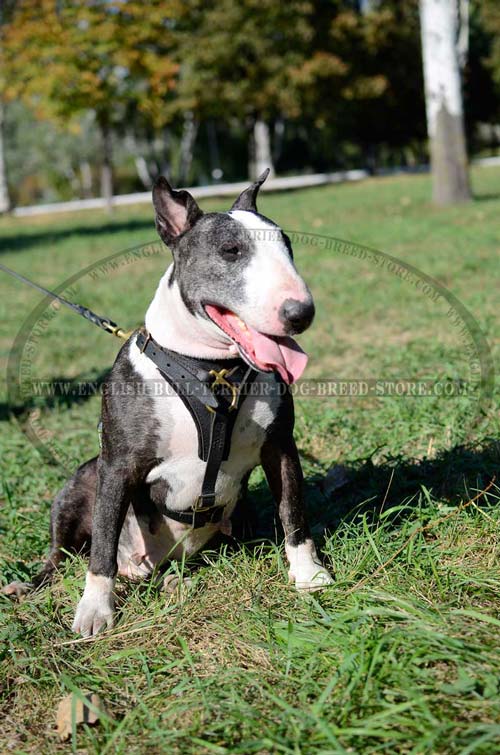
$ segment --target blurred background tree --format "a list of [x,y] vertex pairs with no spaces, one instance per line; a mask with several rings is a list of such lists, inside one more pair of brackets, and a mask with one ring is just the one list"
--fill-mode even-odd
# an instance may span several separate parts
[[[29,105],[37,116],[69,131],[80,132],[80,116],[91,112],[101,140],[101,194],[110,204],[113,193],[113,131],[123,130],[136,111],[153,121],[160,120],[158,104],[167,98],[174,85],[178,65],[169,56],[172,37],[167,26],[181,7],[180,3],[149,2],[147,15],[141,2],[102,0],[82,2],[60,2],[56,0],[22,0],[15,4],[10,23],[4,27],[5,66],[10,73],[6,96],[12,100],[21,99]],[[84,160],[81,166],[82,176],[89,173]],[[83,184],[88,183],[88,178],[82,178]]]
[[4,37],[7,26],[11,20],[15,5],[15,0],[3,0],[0,4],[0,214],[9,210],[11,205],[7,174],[5,138],[6,124],[7,96],[6,91],[9,84],[10,69],[6,63]]
[[497,144],[500,130],[500,5],[498,0],[476,0],[472,3],[471,16],[471,48],[470,65],[478,68],[477,77],[481,82],[483,89],[481,99],[482,106],[481,114],[485,121],[492,122],[495,126]]
[[[179,185],[246,179],[269,165],[280,174],[364,167],[375,172],[398,165],[413,167],[428,161],[419,10],[419,0],[258,0],[150,0],[147,4],[134,0],[3,0],[0,21],[0,116],[7,104],[4,122],[5,150],[0,149],[0,211],[9,204],[5,174],[14,204],[101,195],[147,189],[160,171]],[[500,12],[497,0],[470,0],[468,53],[461,67],[468,153],[493,154],[500,142]],[[1,169],[4,150],[7,171]]]

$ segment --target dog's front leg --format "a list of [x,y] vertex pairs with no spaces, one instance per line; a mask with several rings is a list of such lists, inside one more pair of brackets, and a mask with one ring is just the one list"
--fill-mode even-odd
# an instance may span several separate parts
[[85,589],[77,608],[72,629],[87,637],[113,625],[114,611],[114,586],[117,569],[117,556],[118,542],[132,492],[128,477],[129,473],[127,469],[119,468],[100,458],[98,463],[96,500],[93,514],[91,551],[89,567],[87,572]]
[[314,591],[332,583],[332,577],[320,562],[312,539],[307,521],[303,498],[303,476],[299,456],[292,435],[287,438],[270,438],[265,444],[262,450],[261,461],[272,493],[278,505],[279,514],[285,533],[285,548],[289,564],[289,580],[295,582],[297,590]]

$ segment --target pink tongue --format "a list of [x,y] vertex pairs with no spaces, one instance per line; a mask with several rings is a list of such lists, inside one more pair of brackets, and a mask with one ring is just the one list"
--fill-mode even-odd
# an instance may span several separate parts
[[308,360],[308,356],[292,338],[287,336],[279,337],[270,337],[262,334],[250,327],[252,345],[256,359],[262,366],[278,372],[284,381],[289,384],[299,379],[305,369]]

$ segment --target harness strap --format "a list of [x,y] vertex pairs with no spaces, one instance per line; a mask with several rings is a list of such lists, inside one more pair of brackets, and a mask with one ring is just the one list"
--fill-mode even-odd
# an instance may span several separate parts
[[238,411],[245,396],[243,389],[255,379],[257,372],[245,364],[242,359],[220,360],[215,363],[179,354],[159,345],[150,334],[140,331],[137,336],[136,346],[152,361],[186,406],[195,422],[198,436],[198,455],[206,464],[201,493],[196,504],[190,509],[182,512],[166,509],[165,513],[171,518],[198,528],[210,522],[218,522],[222,518],[224,506],[217,503],[215,490],[221,463],[229,457],[231,437]]
[[202,508],[210,508],[216,505],[216,501],[215,488],[220,467],[223,460],[229,428],[228,415],[222,412],[214,412],[212,418],[209,449],[205,472],[202,484],[201,494],[196,507],[196,511]]
[[176,392],[184,396],[188,395],[203,396],[206,404],[215,409],[218,405],[217,399],[208,388],[211,377],[209,370],[204,368],[201,360],[191,359],[163,347],[154,340],[149,332],[140,331],[136,339],[136,343],[141,352],[145,354],[158,368]]

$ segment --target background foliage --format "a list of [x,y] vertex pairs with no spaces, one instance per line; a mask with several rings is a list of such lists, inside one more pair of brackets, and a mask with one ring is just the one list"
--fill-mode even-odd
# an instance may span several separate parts
[[[145,5],[137,0],[9,0],[2,5],[0,40],[0,98],[6,107],[6,151],[10,193],[17,204],[99,193],[100,172],[106,160],[115,166],[114,186],[117,193],[148,188],[159,171],[169,175],[176,184],[245,179],[255,121],[263,121],[271,132],[271,158],[280,173],[366,166],[374,171],[391,165],[414,165],[427,160],[418,6],[418,0],[373,0],[362,2],[354,0],[217,0],[152,0]],[[500,74],[499,13],[496,0],[471,0],[469,51],[463,74],[469,148],[474,154],[495,150],[500,142]],[[34,128],[41,138],[35,140],[30,133]]]

